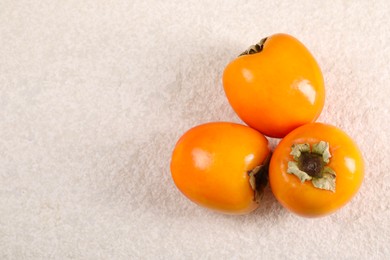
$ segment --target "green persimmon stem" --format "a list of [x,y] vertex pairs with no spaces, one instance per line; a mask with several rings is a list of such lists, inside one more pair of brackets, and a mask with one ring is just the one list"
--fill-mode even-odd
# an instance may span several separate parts
[[334,192],[336,191],[336,174],[334,170],[328,166],[327,166],[330,161],[331,155],[329,148],[329,143],[321,141],[310,146],[308,143],[296,144],[292,145],[290,155],[292,154],[294,161],[288,161],[288,167],[287,172],[296,176],[302,183],[306,181],[311,181],[311,182],[315,188],[327,190]]

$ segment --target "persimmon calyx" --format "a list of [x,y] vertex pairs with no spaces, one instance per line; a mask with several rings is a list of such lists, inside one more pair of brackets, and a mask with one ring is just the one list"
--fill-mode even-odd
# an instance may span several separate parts
[[265,42],[267,39],[268,38],[264,38],[260,40],[259,43],[252,45],[246,50],[239,55],[240,56],[244,55],[248,55],[258,53],[262,51],[263,50],[263,46]]
[[255,167],[255,168],[248,172],[249,178],[249,183],[251,187],[254,192],[254,200],[258,203],[259,203],[263,196],[264,188],[267,186],[268,182],[268,175],[269,165],[271,156],[271,152],[265,160],[262,165],[259,165]]
[[300,179],[302,183],[306,181],[311,181],[314,187],[335,192],[336,188],[336,172],[331,168],[327,164],[329,163],[331,156],[329,149],[329,142],[319,141],[321,142],[313,144],[310,148],[310,144],[306,143],[300,144],[296,144],[292,145],[290,155],[292,154],[294,161],[288,161],[288,166],[287,173],[293,174]]

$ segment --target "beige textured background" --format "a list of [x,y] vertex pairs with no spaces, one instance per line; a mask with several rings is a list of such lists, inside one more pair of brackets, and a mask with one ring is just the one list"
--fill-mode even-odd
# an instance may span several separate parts
[[[371,1],[192,1],[84,0],[54,1],[0,0],[0,259],[384,259],[390,257],[389,107],[390,81],[390,2],[385,0]],[[360,191],[350,204],[335,214],[321,219],[305,219],[290,214],[277,203],[268,188],[262,207],[251,215],[237,217],[221,215],[198,207],[183,197],[175,187],[170,177],[169,162],[172,149],[179,136],[191,126],[210,121],[240,121],[229,106],[223,92],[221,78],[224,66],[249,45],[275,32],[288,32],[300,39],[312,52],[322,68],[327,89],[326,105],[319,120],[339,126],[356,140],[366,159],[366,178]]]

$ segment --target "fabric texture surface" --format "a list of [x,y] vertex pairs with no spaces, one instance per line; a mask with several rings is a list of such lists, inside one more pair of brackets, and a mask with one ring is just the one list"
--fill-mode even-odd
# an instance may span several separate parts
[[[238,1],[191,1],[112,0],[58,1],[1,0],[0,5],[0,259],[388,259],[390,255],[390,181],[389,144],[390,122],[389,114],[390,76],[390,1]],[[249,215],[239,216],[224,215],[201,208],[186,199],[175,186],[171,178],[169,166],[171,153],[178,138],[189,128],[202,123],[214,121],[242,122],[230,107],[224,94],[221,79],[224,67],[250,45],[265,37],[280,32],[289,33],[304,43],[316,58],[323,72],[327,93],[325,107],[318,121],[332,124],[341,128],[355,140],[364,155],[366,174],[360,191],[349,204],[334,214],[318,219],[301,218],[285,210],[267,188],[260,208]],[[273,147],[280,141],[272,138],[270,142]]]

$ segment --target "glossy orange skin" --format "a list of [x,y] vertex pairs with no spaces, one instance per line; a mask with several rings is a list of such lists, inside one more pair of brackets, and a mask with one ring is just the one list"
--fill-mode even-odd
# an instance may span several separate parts
[[[362,156],[357,146],[351,138],[341,130],[336,127],[330,125],[319,123],[312,123],[299,127],[290,133],[279,143],[274,152],[270,163],[269,178],[271,188],[276,198],[284,207],[297,214],[306,217],[320,217],[332,213],[346,204],[356,194],[360,187],[364,177],[364,164]],[[292,144],[307,143],[311,145],[320,141],[329,142],[331,157],[328,166],[332,168],[336,173],[336,191],[334,192],[316,188],[308,181],[302,183],[295,175],[287,173],[287,166],[288,162],[294,160],[290,154]]]
[[318,117],[323,109],[325,98],[324,82],[321,70],[315,59],[304,45],[292,36],[285,34],[276,34],[267,38],[260,53],[240,56],[227,65],[223,74],[223,84],[226,95],[231,105],[240,118],[247,124],[268,136],[281,138],[297,127],[307,123],[314,122]]
[[260,133],[246,126],[238,124],[223,122],[215,122],[201,125],[195,127],[186,132],[178,141],[173,152],[170,166],[173,180],[179,190],[192,201],[201,206],[224,213],[231,214],[243,214],[251,212],[259,206],[254,199],[254,192],[249,183],[249,177],[248,172],[265,161],[270,152],[267,139]]

